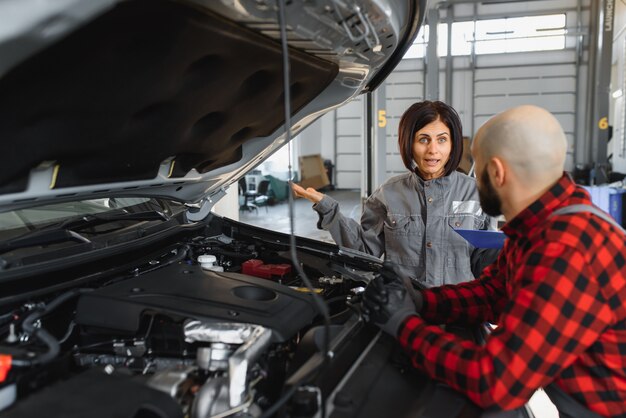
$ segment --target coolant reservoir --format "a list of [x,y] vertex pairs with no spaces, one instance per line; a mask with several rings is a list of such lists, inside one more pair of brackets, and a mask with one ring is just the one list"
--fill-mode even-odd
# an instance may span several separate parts
[[204,254],[199,256],[197,260],[200,265],[202,269],[212,271],[223,272],[224,268],[215,264],[217,260],[215,255],[208,254]]

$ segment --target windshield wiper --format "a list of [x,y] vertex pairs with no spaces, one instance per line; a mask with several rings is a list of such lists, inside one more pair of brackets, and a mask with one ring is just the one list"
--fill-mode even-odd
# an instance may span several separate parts
[[135,213],[123,211],[116,211],[97,214],[92,214],[82,215],[70,218],[58,223],[50,225],[42,229],[51,229],[55,230],[60,229],[70,230],[95,226],[105,224],[111,222],[132,220],[130,221],[144,221],[159,220],[166,221],[170,219],[169,216],[162,212],[154,210],[155,211],[151,211],[135,212]]
[[47,226],[39,230],[33,231],[18,237],[0,243],[0,254],[22,248],[48,245],[72,241],[79,243],[91,243],[89,239],[73,230],[105,224],[110,222],[127,221],[144,221],[159,220],[166,221],[170,219],[166,214],[158,211],[149,211],[132,213],[115,211],[106,213],[82,215],[64,220],[64,221]]

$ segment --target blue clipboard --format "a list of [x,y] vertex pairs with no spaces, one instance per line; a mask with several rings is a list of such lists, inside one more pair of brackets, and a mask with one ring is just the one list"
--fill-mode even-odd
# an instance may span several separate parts
[[455,231],[476,248],[484,248],[499,249],[503,247],[506,237],[504,233],[500,231],[484,230],[455,229]]

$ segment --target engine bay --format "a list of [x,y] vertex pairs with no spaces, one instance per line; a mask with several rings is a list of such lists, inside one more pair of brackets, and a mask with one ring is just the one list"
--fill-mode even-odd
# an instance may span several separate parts
[[[321,243],[298,245],[300,272],[305,272],[314,287],[308,288],[290,259],[285,235],[260,236],[248,228],[216,217],[203,234],[188,234],[148,261],[62,292],[53,292],[20,304],[1,315],[2,333],[0,368],[0,409],[9,417],[35,416],[43,411],[50,417],[96,416],[173,417],[261,416],[284,394],[286,382],[320,349],[319,329],[324,327],[324,321],[312,298],[314,293],[326,302],[331,325],[335,329],[350,320],[359,322],[355,305],[369,277],[368,268],[376,265],[376,260],[356,260],[352,256],[338,255],[334,246]],[[281,408],[284,416],[299,416],[296,405]]]

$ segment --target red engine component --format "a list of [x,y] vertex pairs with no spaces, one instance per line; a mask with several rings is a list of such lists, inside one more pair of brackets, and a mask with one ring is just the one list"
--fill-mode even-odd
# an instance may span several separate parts
[[261,278],[270,279],[274,277],[282,278],[291,272],[291,265],[287,264],[264,264],[263,260],[252,259],[242,263],[242,272],[245,274]]
[[12,366],[12,356],[10,355],[1,354],[0,357],[0,382],[4,382]]

